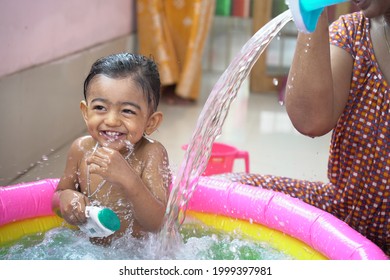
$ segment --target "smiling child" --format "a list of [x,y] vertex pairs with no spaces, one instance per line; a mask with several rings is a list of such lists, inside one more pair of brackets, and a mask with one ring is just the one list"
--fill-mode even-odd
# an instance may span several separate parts
[[157,109],[160,98],[160,80],[157,66],[152,60],[140,55],[124,53],[103,57],[94,63],[84,83],[84,94],[85,100],[81,101],[80,108],[88,130],[89,135],[75,139],[69,151],[65,171],[58,185],[53,198],[53,209],[71,225],[81,225],[86,222],[85,207],[90,204],[110,208],[120,217],[121,228],[111,236],[100,238],[91,238],[92,243],[109,244],[112,239],[128,234],[138,237],[147,232],[157,232],[161,227],[168,197],[168,189],[171,179],[167,152],[162,144],[147,137],[156,130],[162,121],[163,115]]

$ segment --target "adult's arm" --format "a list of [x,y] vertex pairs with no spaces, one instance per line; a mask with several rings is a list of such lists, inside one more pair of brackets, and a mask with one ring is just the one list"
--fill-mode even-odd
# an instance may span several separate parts
[[321,136],[332,130],[336,124],[344,108],[348,98],[352,73],[352,67],[353,61],[351,55],[343,49],[329,44],[328,19],[326,9],[319,19],[317,27],[314,32],[309,34],[299,33],[295,52],[288,78],[286,89],[285,102],[287,112],[295,128],[301,133],[312,137]]

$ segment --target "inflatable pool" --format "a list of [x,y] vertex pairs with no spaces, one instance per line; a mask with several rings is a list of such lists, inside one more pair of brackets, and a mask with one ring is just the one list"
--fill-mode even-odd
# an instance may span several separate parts
[[[295,259],[343,259],[386,260],[387,256],[373,243],[330,214],[307,204],[297,199],[275,192],[211,177],[201,177],[197,187],[189,203],[186,217],[206,225],[256,241],[266,242],[271,246],[291,256]],[[0,187],[0,246],[14,242],[26,235],[49,231],[47,230],[64,225],[64,221],[55,215],[51,209],[51,198],[59,179],[46,179],[38,181],[10,186]]]

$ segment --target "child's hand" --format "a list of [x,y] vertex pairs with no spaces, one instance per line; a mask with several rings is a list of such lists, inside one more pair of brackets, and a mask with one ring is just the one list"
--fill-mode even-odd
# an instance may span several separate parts
[[88,200],[86,196],[79,192],[72,190],[66,190],[61,191],[60,196],[60,208],[61,214],[65,221],[72,225],[80,225],[86,222],[85,209],[86,205],[88,205]]
[[89,166],[89,170],[90,174],[95,174],[99,175],[107,181],[113,184],[121,184],[121,179],[125,174],[127,178],[129,173],[130,172],[134,172],[127,161],[119,151],[105,147],[101,147],[87,159],[87,163]]

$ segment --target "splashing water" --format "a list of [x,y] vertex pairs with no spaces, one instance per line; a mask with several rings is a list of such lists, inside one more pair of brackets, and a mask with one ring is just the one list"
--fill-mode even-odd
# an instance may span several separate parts
[[161,244],[160,253],[165,254],[171,252],[174,247],[180,245],[181,241],[179,230],[185,218],[185,212],[187,204],[191,197],[197,185],[199,178],[205,169],[211,154],[212,146],[217,136],[221,134],[222,126],[225,120],[231,103],[235,98],[242,83],[246,78],[255,63],[265,49],[272,40],[287,23],[293,19],[290,10],[287,10],[269,22],[254,35],[242,48],[219,79],[213,88],[200,115],[191,140],[185,154],[183,162],[173,183],[165,215],[165,220],[164,225],[160,233]]

